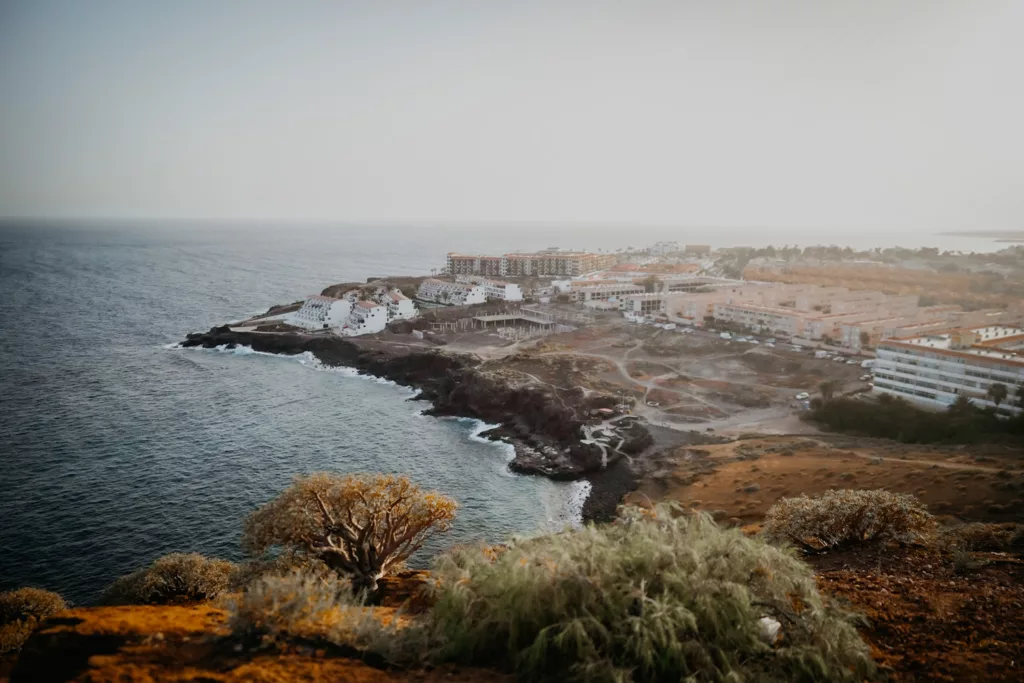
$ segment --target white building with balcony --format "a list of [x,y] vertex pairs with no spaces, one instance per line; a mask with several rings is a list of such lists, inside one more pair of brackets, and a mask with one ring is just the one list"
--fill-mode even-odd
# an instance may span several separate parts
[[411,319],[417,316],[418,312],[413,301],[407,297],[399,290],[396,289],[383,294],[381,303],[387,307],[388,321],[403,319]]
[[484,288],[480,285],[464,283],[443,281],[435,279],[426,279],[421,284],[417,293],[417,298],[423,301],[448,305],[469,305],[486,303],[486,296]]
[[914,337],[882,339],[877,348],[877,361],[873,369],[875,393],[884,393],[903,398],[928,407],[945,408],[955,402],[959,396],[965,396],[978,406],[995,407],[989,390],[995,383],[1006,386],[1007,396],[1000,404],[1000,409],[1019,414],[1022,410],[1018,403],[1019,393],[1024,385],[1024,329],[1001,326],[960,329]]
[[311,295],[306,298],[299,310],[289,315],[286,319],[287,323],[304,329],[315,330],[334,328],[342,326],[347,320],[350,314],[352,305],[349,300],[342,298],[335,298],[319,295]]
[[469,275],[457,275],[456,282],[461,284],[478,285],[484,288],[485,299],[490,300],[521,302],[524,298],[523,291],[518,284]]
[[345,325],[342,329],[342,333],[348,336],[356,336],[381,332],[386,328],[388,321],[388,310],[386,306],[370,301],[363,300],[356,303],[352,306],[352,310]]

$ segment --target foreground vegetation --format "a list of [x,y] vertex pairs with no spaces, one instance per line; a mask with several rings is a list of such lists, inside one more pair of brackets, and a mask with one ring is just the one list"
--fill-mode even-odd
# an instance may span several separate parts
[[[329,559],[348,546],[337,525],[357,530],[349,557],[378,558],[398,536],[412,539],[398,548],[414,547],[425,535],[446,528],[455,510],[434,493],[425,493],[401,477],[305,477],[247,521],[245,537],[256,554],[272,540],[286,552],[237,565],[192,554],[172,554],[112,583],[102,598],[108,604],[209,603],[226,607],[230,652],[310,651],[414,669],[439,665],[480,666],[513,674],[522,680],[752,682],[873,680],[880,674],[858,629],[864,622],[820,593],[814,572],[797,551],[812,555],[874,543],[880,551],[888,541],[928,549],[963,577],[990,562],[975,551],[1003,552],[1022,545],[1024,534],[1017,525],[964,525],[937,531],[935,520],[914,497],[882,491],[833,490],[816,497],[783,498],[768,509],[762,534],[754,536],[716,524],[710,516],[663,504],[653,509],[622,508],[615,522],[512,541],[498,548],[462,547],[436,557],[415,614],[375,606],[365,567]],[[67,608],[60,596],[33,588],[0,595],[0,642],[7,651],[18,649],[42,618]],[[378,562],[376,570],[395,571],[399,562]],[[407,528],[418,520],[429,522],[410,537]]]
[[[514,544],[494,560],[479,551],[467,550],[442,557],[435,565],[436,602],[430,617],[440,643],[439,656],[461,662],[497,664],[527,679],[566,678],[571,680],[828,681],[862,680],[874,670],[867,648],[854,629],[852,618],[826,602],[818,592],[810,568],[792,554],[735,530],[721,528],[706,515],[683,516],[680,510],[660,505],[655,511],[627,510],[614,524],[535,538]],[[772,635],[779,625],[783,635]]]
[[38,624],[45,618],[68,608],[67,604],[59,594],[41,589],[27,587],[16,590],[0,593],[0,655],[19,650]]
[[1024,414],[1013,417],[1001,416],[991,409],[978,408],[965,398],[951,406],[945,411],[931,411],[920,408],[902,399],[883,394],[875,401],[841,397],[814,403],[805,418],[832,431],[892,439],[906,443],[977,443],[1003,440],[1020,443],[1024,442]]

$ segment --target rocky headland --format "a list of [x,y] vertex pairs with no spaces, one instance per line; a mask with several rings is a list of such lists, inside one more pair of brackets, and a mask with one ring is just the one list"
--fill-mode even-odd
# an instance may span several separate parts
[[246,346],[256,351],[286,355],[310,353],[326,366],[343,366],[419,390],[415,399],[431,402],[427,415],[466,417],[497,425],[481,435],[514,445],[516,454],[509,467],[518,473],[542,475],[557,480],[573,480],[614,467],[625,455],[639,453],[653,444],[652,435],[637,420],[627,417],[616,420],[614,442],[585,437],[585,427],[595,430],[594,410],[612,407],[616,402],[615,396],[581,392],[569,397],[542,385],[513,383],[497,373],[481,371],[479,358],[435,348],[406,345],[383,345],[372,341],[350,340],[327,334],[239,331],[221,325],[206,332],[189,334],[181,346],[206,348]]

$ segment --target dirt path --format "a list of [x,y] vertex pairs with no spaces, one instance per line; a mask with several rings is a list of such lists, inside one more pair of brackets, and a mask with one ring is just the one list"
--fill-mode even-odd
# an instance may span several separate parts
[[864,459],[887,461],[896,462],[906,464],[917,464],[930,466],[936,466],[940,468],[959,470],[980,471],[994,473],[1004,469],[1003,467],[992,467],[980,465],[943,461],[923,460],[912,458],[898,458],[881,456],[876,453],[866,453],[852,449],[845,451]]

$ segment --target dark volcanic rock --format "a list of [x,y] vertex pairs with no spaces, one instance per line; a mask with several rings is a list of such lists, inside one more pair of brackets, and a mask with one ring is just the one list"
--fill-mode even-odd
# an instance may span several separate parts
[[[359,371],[419,389],[416,400],[430,400],[434,406],[425,412],[429,415],[471,417],[500,426],[483,434],[488,438],[507,441],[516,447],[516,455],[509,468],[521,473],[542,475],[555,479],[575,479],[601,468],[601,451],[596,447],[578,442],[588,407],[560,398],[549,390],[531,386],[514,386],[476,370],[480,362],[470,356],[397,346],[385,350],[370,348],[336,336],[287,333],[232,332],[226,325],[204,333],[188,335],[182,346],[211,348],[230,344],[251,346],[255,351],[289,355],[310,352],[326,365],[354,367]],[[628,453],[639,453],[651,443],[651,436],[639,423],[633,421],[623,434],[628,439],[621,449]]]

